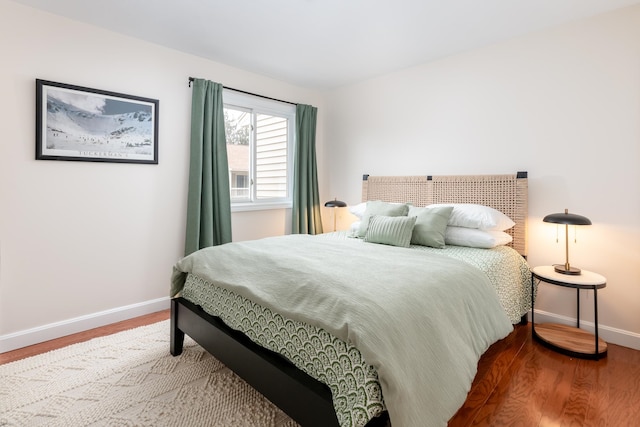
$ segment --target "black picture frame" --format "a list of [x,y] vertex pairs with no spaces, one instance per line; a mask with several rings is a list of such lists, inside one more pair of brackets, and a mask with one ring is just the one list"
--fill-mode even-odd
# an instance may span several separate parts
[[159,100],[108,91],[36,79],[36,160],[59,160],[128,163],[158,164],[158,124]]

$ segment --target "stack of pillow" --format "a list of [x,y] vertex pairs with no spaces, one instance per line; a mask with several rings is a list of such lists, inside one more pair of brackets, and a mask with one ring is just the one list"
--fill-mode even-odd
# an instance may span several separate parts
[[510,243],[513,237],[504,231],[516,225],[511,219],[498,210],[478,204],[435,204],[424,207],[415,207],[406,203],[390,203],[379,201],[370,201],[350,207],[350,212],[360,219],[351,226],[350,236],[363,239],[368,242],[407,247],[411,244],[442,248],[446,245],[466,246],[480,248],[491,248]]

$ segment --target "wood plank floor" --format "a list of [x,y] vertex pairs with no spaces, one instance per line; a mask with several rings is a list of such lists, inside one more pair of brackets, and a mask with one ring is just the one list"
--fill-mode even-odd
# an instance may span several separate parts
[[532,340],[530,324],[516,326],[514,331],[508,337],[493,345],[483,356],[479,364],[477,374],[466,402],[449,422],[450,427],[471,426],[598,426],[625,427],[640,426],[640,351],[612,344],[608,344],[608,356],[597,361],[573,358],[553,351]]
[[[640,425],[640,351],[609,344],[607,357],[597,361],[572,358],[552,351],[532,341],[530,325],[518,325],[508,337],[493,345],[483,356],[478,367],[478,372],[466,401],[449,423],[449,427],[474,426],[602,426],[620,427]],[[163,320],[169,318],[169,310],[148,315],[5,353],[0,354],[0,364],[6,363],[49,351],[75,343]]]

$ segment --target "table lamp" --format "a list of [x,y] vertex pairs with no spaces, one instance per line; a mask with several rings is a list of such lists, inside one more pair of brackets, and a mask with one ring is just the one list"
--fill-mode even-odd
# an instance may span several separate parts
[[348,206],[345,202],[337,200],[337,197],[333,200],[329,201],[324,204],[325,207],[334,208],[333,214],[334,224],[334,233],[336,230],[336,221],[337,217],[335,208],[340,208]]
[[555,271],[562,274],[575,275],[580,275],[582,271],[578,268],[572,267],[569,262],[569,246],[568,225],[592,225],[591,221],[587,218],[580,215],[569,213],[567,208],[564,213],[556,213],[547,215],[543,218],[543,222],[559,224],[565,224],[565,264],[554,264]]

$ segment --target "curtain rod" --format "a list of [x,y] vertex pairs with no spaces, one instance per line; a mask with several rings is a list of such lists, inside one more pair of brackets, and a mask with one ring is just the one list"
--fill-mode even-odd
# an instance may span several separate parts
[[[250,92],[233,88],[224,86],[223,85],[224,89],[225,89],[250,95],[259,97],[265,99],[281,102],[293,105],[299,105],[296,103],[282,100]],[[191,83],[196,79],[193,77],[189,77],[189,87],[191,87]]]

